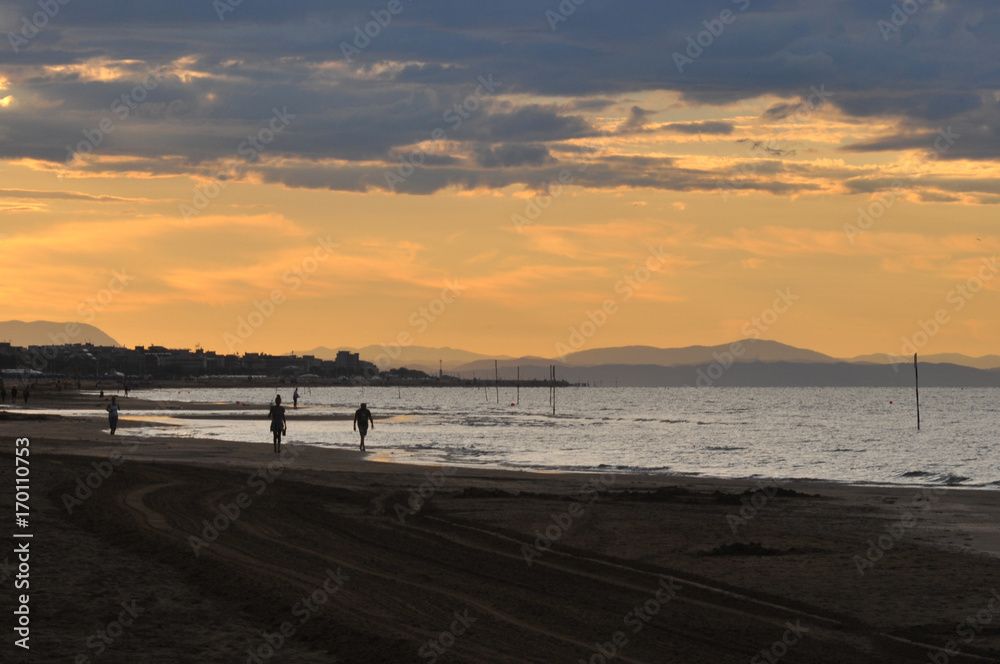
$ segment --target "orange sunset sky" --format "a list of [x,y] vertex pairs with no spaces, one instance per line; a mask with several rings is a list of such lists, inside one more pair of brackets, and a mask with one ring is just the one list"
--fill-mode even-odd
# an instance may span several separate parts
[[[935,2],[894,19],[892,3],[800,2],[637,3],[633,8],[592,0],[563,16],[557,2],[515,2],[485,9],[454,3],[386,4],[295,2],[280,8],[248,0],[221,13],[206,0],[143,10],[104,3],[69,3],[28,39],[21,19],[39,9],[33,2],[8,3],[0,13],[0,131],[0,319],[91,322],[127,346],[145,344],[268,353],[392,342],[402,334],[415,345],[455,347],[485,353],[552,356],[591,315],[602,322],[578,349],[638,344],[666,347],[725,343],[747,336],[748,324],[761,337],[844,357],[868,353],[899,353],[916,334],[920,352],[997,353],[1000,348],[999,209],[1000,199],[1000,10],[985,2]],[[377,19],[365,48],[356,36]]]

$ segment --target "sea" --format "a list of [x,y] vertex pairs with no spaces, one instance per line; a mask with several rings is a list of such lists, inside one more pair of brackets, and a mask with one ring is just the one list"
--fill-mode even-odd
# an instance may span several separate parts
[[914,391],[892,388],[709,388],[559,387],[553,405],[550,388],[480,387],[300,387],[299,409],[291,408],[292,388],[216,388],[133,390],[133,397],[165,402],[196,402],[221,405],[252,404],[248,410],[130,410],[125,400],[121,416],[139,421],[142,426],[123,430],[127,435],[179,437],[269,443],[267,407],[277,393],[287,408],[288,442],[333,448],[358,449],[350,418],[363,400],[377,419],[365,442],[371,461],[558,472],[622,472],[782,481],[789,480],[885,485],[945,485],[959,487],[1000,488],[1000,388],[924,388],[920,394],[920,429]]

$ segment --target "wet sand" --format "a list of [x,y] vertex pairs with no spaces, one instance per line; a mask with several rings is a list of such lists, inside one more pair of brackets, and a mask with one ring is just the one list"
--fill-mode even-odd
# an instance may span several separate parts
[[[1000,661],[1000,599],[989,604],[1000,587],[999,494],[988,491],[788,483],[764,488],[744,482],[685,477],[524,473],[486,469],[428,468],[383,462],[374,440],[369,453],[294,446],[275,456],[263,421],[260,444],[130,437],[127,419],[114,438],[100,419],[0,414],[4,514],[13,512],[14,439],[26,436],[31,440],[31,652],[15,648],[8,629],[3,661],[212,662],[768,662],[967,662]],[[83,401],[71,396],[33,405],[78,408]],[[7,578],[1,607],[7,617],[15,595]]]

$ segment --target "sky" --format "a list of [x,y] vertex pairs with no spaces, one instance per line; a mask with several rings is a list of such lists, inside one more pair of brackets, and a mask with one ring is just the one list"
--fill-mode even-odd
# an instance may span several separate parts
[[1000,352],[1000,228],[1000,8],[994,0],[718,0],[698,3],[673,0],[511,0],[486,4],[445,0],[241,0],[38,0],[0,3],[0,319],[74,321],[94,324],[127,346],[154,344],[240,353],[305,351],[319,346],[412,345],[461,348],[486,354],[556,356],[576,350],[637,344],[664,347],[723,344],[746,337],[771,339],[837,356],[953,352],[977,355]]

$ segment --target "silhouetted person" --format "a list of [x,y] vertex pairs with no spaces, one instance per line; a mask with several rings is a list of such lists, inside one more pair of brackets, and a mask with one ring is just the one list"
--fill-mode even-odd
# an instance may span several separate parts
[[117,427],[119,415],[119,407],[115,396],[111,396],[111,403],[106,408],[107,412],[108,412],[111,435],[114,435]]
[[371,412],[367,408],[365,403],[361,403],[359,409],[355,411],[354,420],[354,429],[360,432],[360,450],[365,452],[365,439],[369,424],[374,428],[374,424]]
[[11,388],[11,400],[13,405],[16,405],[17,394],[17,390],[16,386],[15,386]]
[[126,396],[126,398],[129,394],[129,387],[127,383],[124,386],[124,396]]
[[285,417],[285,408],[281,406],[281,399],[280,395],[276,395],[275,400],[275,404],[271,406],[269,413],[269,417],[271,421],[270,430],[273,434],[274,452],[279,454],[282,435],[287,434],[287,427]]
[[299,394],[297,388],[295,388],[293,395],[293,407],[297,409],[297,403],[299,398]]
[[22,397],[25,405],[27,404],[29,397],[29,388],[25,386]]

